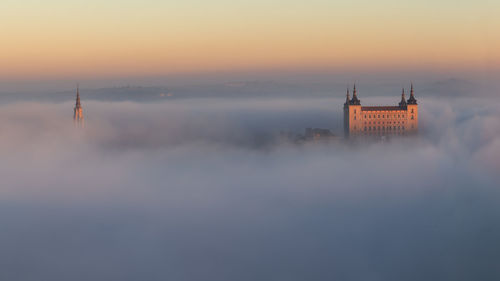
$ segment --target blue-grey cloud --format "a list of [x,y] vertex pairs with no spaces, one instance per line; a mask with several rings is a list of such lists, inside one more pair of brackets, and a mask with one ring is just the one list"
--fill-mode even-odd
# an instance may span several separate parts
[[[324,127],[341,134],[341,99],[316,98],[312,99],[269,98],[232,100],[211,98],[179,100],[156,104],[84,102],[87,125],[85,130],[74,130],[71,121],[71,104],[15,103],[0,107],[1,189],[0,278],[8,280],[361,280],[497,280],[499,276],[500,192],[498,188],[500,165],[500,112],[497,99],[420,99],[421,131],[419,137],[353,145],[342,141],[298,145],[281,140],[276,133],[282,130],[300,132],[306,127]],[[391,100],[385,97],[365,100],[370,103]]]

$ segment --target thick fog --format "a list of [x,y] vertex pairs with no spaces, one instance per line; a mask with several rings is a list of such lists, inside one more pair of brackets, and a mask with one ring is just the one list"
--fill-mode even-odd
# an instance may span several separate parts
[[[287,98],[177,99],[154,103],[83,101],[86,129],[78,130],[72,124],[72,103],[14,102],[0,106],[0,280],[7,280],[385,280],[499,280],[500,269],[500,100],[493,98],[419,99],[420,133],[417,137],[371,142],[348,143],[342,139],[342,98]],[[307,127],[328,128],[339,136],[331,142],[294,143],[280,137],[280,131],[300,133]],[[364,104],[395,104],[397,99],[386,97],[362,98]]]

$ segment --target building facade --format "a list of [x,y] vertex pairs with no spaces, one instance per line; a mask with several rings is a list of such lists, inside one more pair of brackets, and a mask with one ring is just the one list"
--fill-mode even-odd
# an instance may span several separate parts
[[76,102],[74,109],[74,114],[73,119],[75,127],[82,128],[84,127],[84,121],[83,110],[81,105],[79,92],[79,88],[77,85]]
[[344,106],[344,132],[346,137],[355,136],[377,136],[404,135],[415,134],[418,130],[418,106],[417,101],[414,96],[414,89],[412,83],[410,93],[410,98],[406,101],[404,89],[403,90],[401,100],[397,106],[362,106],[360,101],[357,96],[356,86],[354,85],[352,100],[350,97],[348,89]]

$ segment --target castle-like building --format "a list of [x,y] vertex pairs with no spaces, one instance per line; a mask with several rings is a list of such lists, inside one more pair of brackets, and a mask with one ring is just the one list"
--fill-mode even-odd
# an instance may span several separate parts
[[346,137],[353,136],[377,136],[400,135],[404,135],[416,133],[418,129],[418,106],[417,101],[414,96],[414,91],[413,84],[411,84],[410,98],[406,101],[404,89],[403,87],[401,100],[397,106],[362,106],[360,101],[357,96],[356,86],[354,85],[352,100],[347,89],[346,101],[344,104],[344,131]]
[[74,114],[73,118],[75,126],[75,127],[82,128],[84,127],[84,121],[83,110],[80,101],[79,86],[77,86],[76,97],[76,103],[74,109]]

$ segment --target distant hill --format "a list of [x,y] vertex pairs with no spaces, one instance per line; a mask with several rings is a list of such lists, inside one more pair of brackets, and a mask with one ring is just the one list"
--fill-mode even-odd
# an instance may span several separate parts
[[[225,83],[190,85],[171,87],[158,86],[154,87],[131,86],[93,89],[81,88],[81,95],[83,100],[112,101],[155,102],[171,99],[188,98],[238,98],[261,97],[299,97],[303,98],[320,97],[344,97],[346,89],[346,84],[334,83],[301,83],[269,81],[234,81]],[[444,97],[476,96],[481,87],[473,82],[461,79],[452,78],[444,80],[415,84],[417,98],[425,96]],[[74,99],[74,90],[69,91],[37,93],[6,93],[0,94],[0,102],[31,101],[64,102]],[[389,96],[400,95],[401,85],[389,84],[359,84],[358,89],[358,94],[361,98],[375,96]]]

